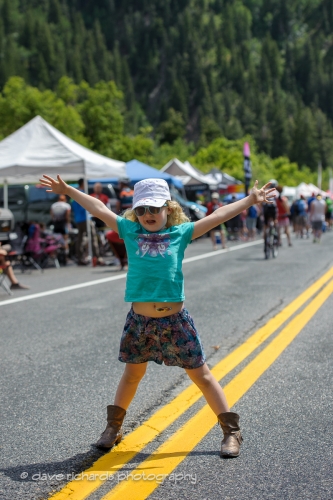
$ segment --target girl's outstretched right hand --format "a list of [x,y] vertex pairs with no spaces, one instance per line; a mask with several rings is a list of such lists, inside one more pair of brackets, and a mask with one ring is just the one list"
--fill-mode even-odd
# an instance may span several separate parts
[[39,179],[42,185],[46,187],[51,188],[46,190],[48,192],[52,192],[58,194],[67,194],[68,185],[61,179],[60,175],[57,175],[57,180],[56,180],[51,177],[47,175],[43,174],[43,178]]

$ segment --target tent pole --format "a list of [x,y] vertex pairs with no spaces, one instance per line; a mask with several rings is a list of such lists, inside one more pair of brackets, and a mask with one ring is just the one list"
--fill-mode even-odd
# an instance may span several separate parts
[[[88,245],[88,255],[90,259],[91,265],[93,265],[93,258],[92,245],[91,236],[90,215],[88,211],[86,211],[86,225],[87,229]],[[88,183],[87,178],[85,173],[84,180],[84,190],[86,194],[90,194],[88,192]]]
[[7,179],[4,179],[3,190],[3,204],[5,209],[8,209],[8,184]]

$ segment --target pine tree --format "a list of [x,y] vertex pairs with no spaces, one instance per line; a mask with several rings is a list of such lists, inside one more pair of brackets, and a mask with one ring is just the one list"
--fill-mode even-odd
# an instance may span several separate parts
[[35,49],[35,34],[36,28],[35,17],[31,10],[28,10],[24,18],[20,35],[19,40],[22,45],[29,49]]
[[122,63],[120,54],[119,49],[119,45],[120,44],[116,43],[114,48],[113,55],[113,72],[115,80],[116,83],[119,88],[122,88]]
[[333,162],[333,130],[332,125],[327,119],[327,118],[321,110],[317,109],[314,112],[314,118],[316,123],[316,127],[318,136],[318,143],[319,155],[321,163],[324,168],[331,166]]
[[38,82],[38,86],[45,89],[50,87],[50,78],[48,68],[42,53],[39,53],[38,55],[36,73],[36,78]]
[[0,60],[0,89],[2,89],[5,84],[7,77],[5,69],[4,60],[3,53],[4,55],[5,49],[5,35],[3,23],[3,21],[0,17],[0,53],[2,56]]
[[6,36],[7,35],[15,32],[18,26],[18,4],[17,0],[3,0],[1,16],[3,20],[4,28]]
[[315,121],[309,108],[302,109],[299,109],[295,120],[295,127],[292,139],[290,153],[290,159],[296,162],[300,165],[306,165],[315,170],[317,169],[317,165],[320,158],[318,139],[318,134]]
[[188,111],[186,99],[184,89],[180,81],[175,78],[174,81],[170,99],[170,106],[177,111],[179,111],[182,115],[186,122],[187,121],[188,115]]
[[61,7],[59,0],[50,0],[48,15],[48,22],[51,23],[58,24],[60,21],[62,16]]
[[86,61],[84,67],[83,65],[83,69],[84,79],[91,85],[95,85],[99,80],[97,67],[96,67],[94,55],[96,52],[94,40],[92,33],[88,31],[84,45],[85,57]]
[[284,104],[281,98],[273,105],[271,122],[272,142],[271,148],[270,155],[274,158],[281,156],[288,156],[289,150],[290,139],[288,125],[288,121]]
[[96,49],[95,50],[95,57],[96,65],[98,69],[98,76],[100,80],[111,80],[111,75],[110,58],[106,48],[104,37],[102,33],[100,24],[98,20],[95,20],[93,30],[95,42]]
[[73,77],[76,82],[81,82],[83,78],[84,73],[82,63],[81,55],[82,53],[81,48],[77,43],[73,48],[72,52],[71,57],[68,62],[69,71],[69,75]]

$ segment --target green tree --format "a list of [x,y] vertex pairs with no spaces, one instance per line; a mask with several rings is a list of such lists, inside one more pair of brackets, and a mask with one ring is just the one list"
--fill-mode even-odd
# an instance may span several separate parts
[[99,82],[94,87],[90,87],[85,81],[80,84],[81,103],[77,107],[79,112],[85,125],[85,134],[88,139],[91,148],[107,156],[112,150],[112,142],[120,139],[123,134],[124,128],[124,115],[123,94],[112,80],[111,82]]
[[84,124],[78,112],[71,106],[66,106],[65,102],[50,90],[42,91],[36,88],[27,85],[22,78],[16,77],[12,77],[6,84],[0,97],[0,113],[1,117],[0,128],[0,135],[4,138],[32,119],[37,115],[41,116],[51,124],[73,139],[86,145],[88,143],[83,136],[84,128]]
[[161,123],[158,129],[159,139],[162,144],[166,142],[171,144],[178,138],[184,137],[185,133],[185,123],[183,117],[181,113],[176,111],[172,108],[169,108],[167,116],[167,120]]
[[48,18],[48,22],[52,23],[57,24],[60,22],[62,16],[61,7],[59,0],[50,0],[49,7]]
[[17,0],[3,0],[2,8],[1,11],[1,15],[5,29],[5,34],[7,35],[15,32],[18,25],[18,4]]
[[309,108],[305,108],[303,109],[299,109],[295,122],[295,126],[291,146],[290,156],[291,160],[297,162],[300,166],[307,165],[313,170],[316,170],[320,156],[319,152],[318,133],[315,120]]

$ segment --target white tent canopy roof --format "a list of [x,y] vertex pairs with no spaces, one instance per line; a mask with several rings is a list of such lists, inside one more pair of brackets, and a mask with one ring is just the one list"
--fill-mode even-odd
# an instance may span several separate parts
[[167,163],[160,171],[166,172],[174,176],[179,179],[183,182],[185,188],[187,187],[204,186],[202,185],[208,186],[212,189],[216,189],[218,184],[216,180],[211,183],[207,180],[205,175],[196,169],[187,161],[184,163],[179,160],[175,158]]
[[216,168],[214,168],[206,175],[204,175],[205,178],[210,185],[214,185],[216,182],[219,189],[224,189],[228,187],[226,186],[238,184],[239,185],[243,183],[230,175],[223,172],[222,172]]
[[6,179],[8,183],[20,183],[36,182],[42,174],[54,175],[59,174],[66,180],[86,176],[87,178],[118,177],[126,176],[125,163],[111,159],[90,150],[70,139],[37,115],[34,119],[0,142],[0,181]]
[[309,187],[312,191],[313,194],[314,192],[317,196],[317,194],[321,194],[323,196],[327,196],[327,193],[316,186],[314,184],[310,183],[308,185]]
[[305,197],[309,197],[312,195],[312,191],[310,187],[305,183],[303,182],[299,184],[296,189],[296,196],[298,197],[302,196],[301,195]]
[[284,186],[283,187],[282,196],[284,196],[288,198],[289,200],[293,200],[296,199],[297,195],[296,191],[297,189],[296,187]]

